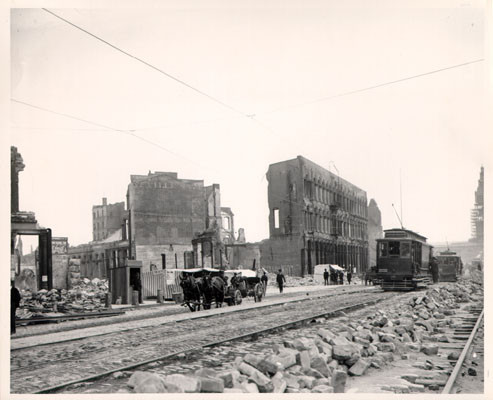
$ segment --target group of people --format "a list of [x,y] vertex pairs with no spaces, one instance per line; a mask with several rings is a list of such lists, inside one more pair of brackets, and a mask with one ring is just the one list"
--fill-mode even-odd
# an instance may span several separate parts
[[[323,274],[324,280],[324,285],[338,285],[336,284],[343,285],[344,283],[344,271],[340,270],[331,269],[330,272],[326,269],[325,269]],[[352,273],[349,269],[346,274],[346,277],[348,284],[351,284],[352,277]],[[330,281],[329,283],[329,279],[330,277]]]

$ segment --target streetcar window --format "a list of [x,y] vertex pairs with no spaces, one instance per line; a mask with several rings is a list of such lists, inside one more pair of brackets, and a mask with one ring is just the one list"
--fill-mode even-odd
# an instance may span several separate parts
[[391,241],[389,242],[388,243],[388,251],[389,255],[394,256],[399,256],[400,254],[400,242],[396,241]]
[[387,255],[387,243],[385,242],[381,242],[379,245],[379,255],[382,257],[386,257]]
[[410,243],[406,242],[402,242],[400,247],[401,257],[409,257],[410,255]]

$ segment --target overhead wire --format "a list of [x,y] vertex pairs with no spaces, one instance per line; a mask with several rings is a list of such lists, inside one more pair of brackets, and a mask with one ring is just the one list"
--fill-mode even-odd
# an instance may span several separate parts
[[332,99],[351,95],[398,83],[430,75],[449,70],[466,66],[484,61],[484,58],[471,61],[442,68],[394,80],[358,89],[340,93],[330,96],[323,97],[316,99],[284,106],[273,109],[267,111],[259,112],[255,115],[265,115],[282,111],[293,108],[301,107],[321,102],[327,101]]
[[204,166],[161,145],[155,142],[138,135],[132,130],[128,130],[115,128],[108,125],[103,124],[85,119],[72,115],[56,111],[39,106],[13,98],[11,98],[11,101],[29,107],[46,112],[82,122],[95,126],[102,128],[108,131],[112,131],[129,135],[154,146],[171,154],[175,156],[183,159],[194,164],[203,168]]

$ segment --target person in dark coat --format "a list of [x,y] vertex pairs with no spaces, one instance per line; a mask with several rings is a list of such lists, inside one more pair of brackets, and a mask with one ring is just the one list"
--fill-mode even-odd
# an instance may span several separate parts
[[338,284],[343,285],[343,278],[344,276],[342,271],[338,271]]
[[16,332],[15,320],[16,316],[16,310],[19,306],[20,304],[21,296],[18,290],[15,286],[15,283],[12,283],[11,292],[11,334],[15,334]]
[[349,285],[351,284],[352,274],[351,270],[348,270],[347,275],[347,280]]
[[286,281],[285,277],[283,274],[281,269],[279,269],[279,270],[276,277],[277,285],[278,283],[280,293],[284,292],[283,291],[283,286]]
[[330,277],[331,285],[333,285],[337,284],[337,278],[336,273],[332,268],[330,271]]
[[324,280],[324,285],[329,285],[329,272],[325,269],[323,274]]
[[138,271],[135,275],[132,286],[134,291],[138,291],[138,300],[139,304],[142,304],[143,303],[142,296],[142,286],[140,274]]
[[268,275],[267,277],[266,273],[265,271],[261,277],[261,281],[263,285],[264,292],[264,296],[265,296],[268,282]]
[[438,263],[436,258],[434,257],[433,257],[430,263],[431,272],[433,281],[435,283],[439,282],[438,281]]

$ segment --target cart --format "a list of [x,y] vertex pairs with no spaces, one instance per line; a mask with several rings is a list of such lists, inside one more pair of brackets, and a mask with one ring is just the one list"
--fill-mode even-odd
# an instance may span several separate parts
[[[225,275],[229,277],[228,294],[229,298],[236,304],[241,304],[242,298],[249,297],[253,297],[255,302],[260,302],[264,294],[264,289],[263,284],[255,271],[244,269],[238,270],[229,270],[225,271]],[[232,284],[231,280],[235,273],[237,274],[237,284]]]

